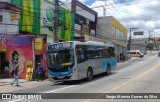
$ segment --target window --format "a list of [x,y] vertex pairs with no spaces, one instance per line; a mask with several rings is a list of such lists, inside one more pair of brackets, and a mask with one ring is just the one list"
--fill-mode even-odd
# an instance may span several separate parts
[[109,55],[115,57],[115,51],[113,47],[109,47],[108,50]]
[[115,52],[113,47],[108,47],[100,46],[96,46],[82,45],[78,45],[76,46],[76,50],[77,62],[80,63],[86,61],[90,59],[97,58],[108,57],[112,57],[110,56],[115,57]]
[[0,15],[0,22],[3,22],[3,17],[4,16]]
[[88,58],[86,47],[85,45],[77,45],[76,48],[76,50],[77,62],[80,63],[85,61],[89,59]]

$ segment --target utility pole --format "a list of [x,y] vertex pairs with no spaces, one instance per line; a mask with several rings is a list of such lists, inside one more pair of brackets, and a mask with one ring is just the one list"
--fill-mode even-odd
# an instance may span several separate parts
[[59,20],[59,13],[60,15],[59,10],[59,0],[54,0],[54,14],[53,25],[53,29],[54,41],[52,42],[56,43],[60,40],[58,38],[58,34]]
[[149,33],[148,42],[150,42],[150,33],[151,31],[149,29]]
[[[152,32],[154,32],[154,30],[149,30],[149,36],[148,40],[149,44],[149,48],[151,51],[152,53],[152,50],[151,49],[155,47],[155,44],[153,34]],[[152,41],[154,42],[150,42],[151,40],[152,37]],[[152,43],[153,43],[153,47],[152,44]]]
[[130,48],[131,44],[131,33],[132,29],[139,29],[137,28],[130,28],[130,32],[128,45],[129,50],[129,54],[130,52],[131,46]]

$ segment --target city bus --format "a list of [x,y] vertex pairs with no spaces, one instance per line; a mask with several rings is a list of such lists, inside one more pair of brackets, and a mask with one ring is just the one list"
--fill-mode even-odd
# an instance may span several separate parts
[[111,74],[112,72],[116,67],[117,63],[114,51],[114,46],[112,45],[107,45],[103,43],[90,41],[86,42],[74,41],[71,41],[67,42],[61,42],[49,45],[48,47],[47,54],[47,59],[46,59],[48,71],[48,77],[50,81],[69,81],[78,80],[86,78],[87,80],[91,80],[93,79],[95,75],[100,74],[105,72],[107,74]]

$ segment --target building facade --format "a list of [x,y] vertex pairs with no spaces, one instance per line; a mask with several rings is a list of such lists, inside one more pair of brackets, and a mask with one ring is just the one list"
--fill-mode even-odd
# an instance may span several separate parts
[[[90,37],[91,36],[95,37],[96,35],[97,18],[98,15],[97,12],[96,12],[88,7],[77,0],[72,0],[71,5],[71,10],[74,14],[75,17],[74,22],[74,38],[75,40],[79,40],[86,41],[91,40]],[[89,37],[89,39],[85,39],[88,37]]]
[[106,43],[110,44],[114,44],[115,48],[115,53],[117,57],[118,62],[120,58],[120,53],[122,53],[126,55],[128,41],[127,40],[127,34],[128,32],[126,28],[113,17],[112,16],[109,16],[105,17],[98,17],[97,30],[97,37],[98,35],[106,37]]
[[[54,19],[54,3],[49,0],[0,0],[1,2],[0,9],[4,12],[0,13],[0,34],[1,39],[5,38],[5,40],[1,40],[0,47],[0,62],[1,66],[4,66],[1,68],[2,74],[4,71],[5,62],[11,62],[10,60],[13,52],[15,51],[20,54],[20,59],[22,56],[23,62],[24,63],[20,66],[23,66],[23,72],[21,72],[20,78],[28,78],[29,75],[26,73],[32,73],[32,77],[33,75],[34,77],[37,66],[37,63],[41,63],[44,68],[46,68],[46,55],[47,45],[53,43],[54,41],[54,29],[53,25]],[[78,1],[76,0],[71,0],[73,1],[69,4],[69,8],[65,5],[61,5],[59,9],[60,16],[59,20],[60,24],[58,28],[58,35],[59,41],[85,40],[85,35],[89,35],[88,36],[92,35],[94,37],[89,37],[89,40],[95,40],[96,32],[97,17],[97,13],[89,8]],[[28,39],[25,44],[26,44],[23,48],[22,44],[23,40],[21,42],[21,37]],[[7,39],[12,39],[10,38],[14,38],[13,41]],[[5,45],[6,43],[5,48],[4,47],[4,43]],[[20,39],[18,40],[14,40],[15,39]],[[11,43],[14,42],[15,41],[15,43]],[[7,52],[10,51],[12,52]]]
[[[32,78],[32,74],[34,77],[34,71],[35,73],[37,67],[37,63],[41,63],[45,69],[46,65],[45,61],[46,59],[46,54],[47,45],[46,40],[47,42],[47,36],[44,34],[37,34],[39,33],[38,28],[37,29],[34,25],[35,18],[34,20],[33,12],[30,14],[22,13],[27,10],[25,10],[19,6],[17,6],[23,2],[15,2],[16,0],[14,2],[8,0],[8,2],[0,2],[0,10],[2,11],[0,14],[0,67],[0,74],[5,74],[5,77],[11,77],[11,75],[10,75],[12,67],[11,66],[11,61],[13,60],[14,52],[17,55],[20,62],[20,64],[19,66],[21,70],[18,72],[20,73],[19,77],[21,78],[28,79]],[[6,71],[4,67],[6,66],[10,67],[9,68],[7,76],[4,72]],[[33,20],[32,18],[33,16]]]

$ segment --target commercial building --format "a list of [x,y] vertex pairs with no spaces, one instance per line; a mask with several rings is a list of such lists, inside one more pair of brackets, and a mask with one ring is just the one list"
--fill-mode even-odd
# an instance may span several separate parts
[[[5,62],[11,62],[12,57],[11,57],[14,51],[15,51],[19,54],[19,58],[23,59],[21,66],[23,66],[23,69],[21,73],[20,78],[28,78],[28,74],[27,73],[34,75],[36,73],[34,73],[37,67],[37,63],[41,63],[44,68],[46,68],[46,55],[47,45],[53,43],[54,41],[54,36],[53,32],[54,28],[53,26],[54,18],[53,20],[54,14],[54,3],[49,0],[0,0],[1,1],[0,10],[1,10],[0,15],[0,36],[2,40],[1,39],[0,48],[0,60],[1,70],[2,74],[5,70],[4,71]],[[59,17],[60,24],[58,28],[58,37],[59,41],[66,41],[77,40],[84,41],[85,39],[85,35],[91,36],[89,35],[95,36],[93,37],[89,37],[88,41],[92,39],[95,40],[96,32],[97,17],[97,13],[89,8],[78,1],[76,0],[72,0],[69,7],[65,5],[61,5],[59,13],[60,13],[60,19]],[[11,68],[9,65],[9,70],[10,72]],[[25,41],[25,44],[22,42]]]
[[71,10],[74,14],[75,17],[74,22],[74,38],[75,40],[79,40],[86,41],[91,40],[91,39],[90,35],[91,36],[95,37],[96,35],[97,18],[98,15],[97,12],[96,12],[88,7],[77,0],[72,0],[71,4],[72,6],[71,5]]
[[[46,54],[47,45],[46,40],[47,42],[47,36],[44,34],[40,34],[39,32],[39,28],[40,26],[36,19],[38,18],[34,18],[33,13],[35,16],[34,12],[26,13],[24,7],[26,8],[26,6],[21,7],[19,4],[23,3],[15,0],[9,0],[6,2],[0,2],[0,50],[0,74],[5,74],[7,78],[12,76],[9,74],[13,69],[11,65],[13,58],[15,52],[17,56],[18,54],[18,59],[20,63],[19,67],[20,67],[19,77],[22,78],[30,79],[35,71],[37,67],[37,63],[41,63],[45,69],[46,65],[45,61],[46,59]],[[4,67],[6,66],[10,67],[9,68],[7,76],[4,72],[6,71]],[[47,73],[46,71],[46,75],[47,77]]]
[[112,16],[109,16],[105,17],[98,17],[97,30],[97,36],[103,36],[107,38],[106,41],[106,43],[110,44],[114,44],[115,48],[115,53],[117,57],[117,59],[118,61],[120,57],[120,53],[124,53],[126,55],[128,41],[127,40],[127,34],[128,32],[126,28],[113,17]]

